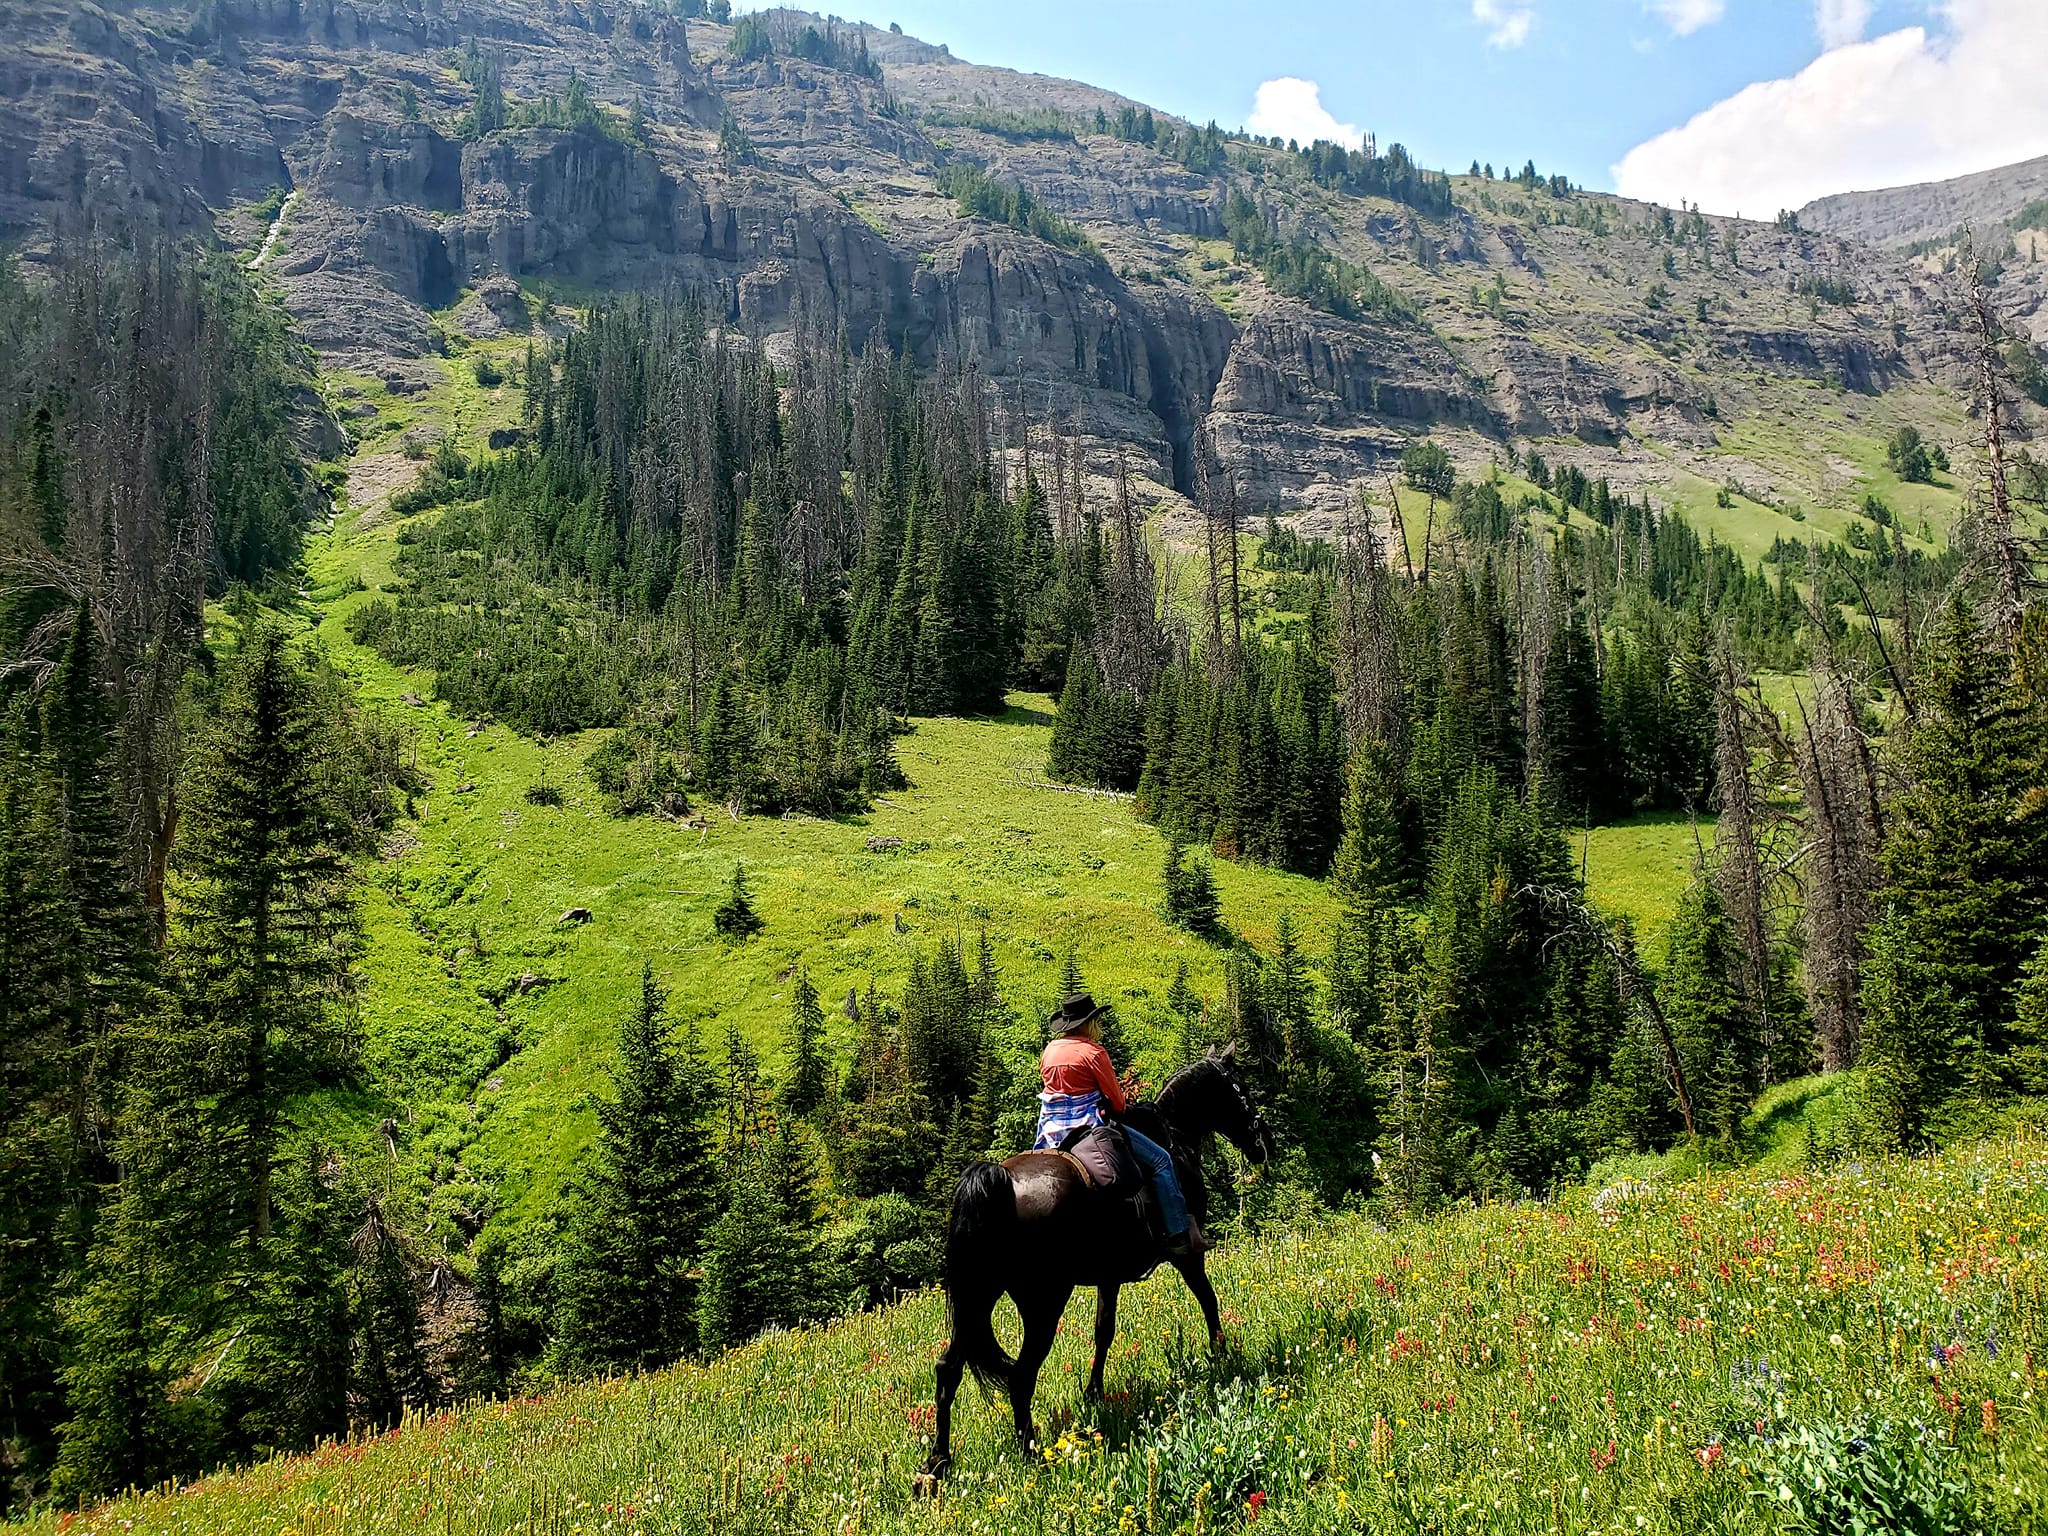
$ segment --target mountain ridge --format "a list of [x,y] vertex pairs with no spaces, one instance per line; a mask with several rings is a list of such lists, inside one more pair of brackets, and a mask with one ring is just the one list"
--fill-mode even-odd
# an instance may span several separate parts
[[2003,222],[2032,201],[2048,196],[2048,154],[2036,158],[1944,180],[1845,192],[1815,199],[1797,211],[1803,226],[1894,249],[1951,234],[1966,225]]
[[[1531,178],[1452,177],[1448,212],[1349,190],[1339,157],[1229,136],[1200,170],[1159,151],[1158,128],[1184,147],[1194,126],[1146,108],[1150,145],[1119,132],[1130,99],[1083,84],[974,64],[901,34],[783,11],[747,18],[766,50],[740,57],[735,29],[649,5],[535,7],[510,0],[463,0],[435,9],[239,0],[199,7],[28,4],[15,8],[22,58],[0,81],[0,237],[37,239],[116,209],[254,251],[284,190],[295,195],[265,268],[325,365],[405,392],[433,384],[447,334],[476,324],[477,294],[509,280],[525,299],[487,303],[503,323],[552,296],[583,302],[608,291],[695,289],[748,334],[835,324],[857,345],[878,334],[926,364],[948,349],[968,355],[1018,417],[1060,421],[1083,438],[1098,469],[1126,456],[1157,505],[1185,505],[1198,423],[1241,489],[1243,506],[1330,524],[1419,433],[1436,433],[1469,468],[1532,445],[1629,489],[1735,482],[1784,515],[1804,501],[1853,508],[1867,487],[1834,438],[1878,439],[1901,422],[1958,439],[1966,375],[1937,273],[1826,234],[1660,210]],[[1073,250],[959,207],[937,184],[944,166],[965,162],[1077,227],[1090,244]],[[1339,260],[1339,280],[1378,283],[1405,311],[1338,313],[1284,290],[1296,241]],[[477,96],[461,61],[470,45],[501,69],[507,122],[472,133]],[[1756,424],[1786,452],[1750,454],[1728,442],[1730,425]],[[573,80],[596,114],[578,123],[559,119]],[[801,58],[802,28],[838,41]],[[1854,302],[1820,302],[1846,284]]]

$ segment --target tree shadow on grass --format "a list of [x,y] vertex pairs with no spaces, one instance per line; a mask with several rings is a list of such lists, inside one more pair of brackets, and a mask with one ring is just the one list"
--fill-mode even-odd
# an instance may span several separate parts
[[1025,705],[1007,704],[1001,711],[989,718],[995,723],[1009,725],[1035,726],[1049,728],[1054,724],[1054,715],[1048,711]]

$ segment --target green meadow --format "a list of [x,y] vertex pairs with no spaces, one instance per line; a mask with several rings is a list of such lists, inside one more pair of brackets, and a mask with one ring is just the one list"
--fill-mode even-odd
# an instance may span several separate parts
[[[315,638],[370,708],[412,728],[427,788],[368,871],[362,1019],[372,1077],[394,1091],[453,1093],[473,1105],[473,1148],[503,1173],[503,1194],[524,1211],[549,1197],[594,1124],[583,1107],[646,961],[712,1041],[734,1023],[775,1061],[795,968],[806,968],[842,1032],[852,1027],[835,1007],[851,989],[898,995],[914,953],[989,935],[1012,1007],[1026,1013],[1048,1007],[1066,954],[1146,1040],[1180,961],[1204,996],[1221,995],[1224,949],[1169,926],[1158,912],[1165,840],[1120,798],[1063,789],[1043,777],[1052,701],[1018,693],[995,719],[919,719],[897,749],[910,783],[857,817],[738,818],[709,803],[687,822],[609,815],[582,768],[600,732],[540,742],[494,724],[461,720],[432,698],[431,675],[401,671],[346,636],[344,619],[389,579],[395,525],[347,514],[310,558]],[[1258,945],[1269,945],[1281,911],[1292,912],[1312,953],[1326,944],[1331,898],[1320,881],[1217,861],[1225,923]],[[711,917],[741,864],[766,929],[740,946],[718,939]],[[559,806],[529,802],[529,788],[559,790]]]
[[768,1335],[713,1362],[410,1418],[394,1429],[34,1525],[78,1536],[357,1536],[424,1531],[456,1536],[709,1533],[1006,1533],[1432,1532],[1447,1533],[2023,1532],[2039,1529],[2048,1492],[2047,1146],[2024,1134],[1919,1160],[1612,1179],[1543,1202],[1465,1210],[1389,1233],[1349,1216],[1223,1248],[1212,1258],[1229,1344],[1210,1356],[1194,1303],[1170,1272],[1127,1291],[1103,1402],[1083,1398],[1091,1330],[1077,1301],[1039,1383],[1036,1451],[1013,1445],[1006,1411],[970,1386],[957,1404],[955,1472],[938,1498],[915,1496],[911,1478],[930,1444],[932,1363],[946,1327],[935,1291],[815,1329]]

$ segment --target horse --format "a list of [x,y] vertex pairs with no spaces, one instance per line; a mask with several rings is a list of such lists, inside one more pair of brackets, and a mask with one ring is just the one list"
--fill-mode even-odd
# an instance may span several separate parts
[[[955,1188],[942,1267],[950,1337],[938,1360],[934,1451],[917,1479],[920,1488],[932,1489],[951,1467],[951,1413],[963,1371],[970,1369],[986,1387],[1007,1386],[1020,1445],[1034,1445],[1031,1404],[1039,1371],[1053,1344],[1066,1305],[1076,1287],[1093,1286],[1098,1292],[1089,1396],[1100,1397],[1121,1286],[1143,1278],[1162,1261],[1173,1264],[1201,1306],[1213,1348],[1224,1340],[1217,1299],[1201,1254],[1171,1255],[1157,1236],[1132,1219],[1127,1202],[1105,1198],[1089,1185],[1075,1160],[1060,1151],[1028,1151],[998,1163],[982,1161],[965,1169]],[[1209,1136],[1220,1133],[1255,1164],[1270,1158],[1274,1144],[1236,1064],[1234,1045],[1205,1055],[1172,1076],[1151,1105],[1133,1105],[1124,1118],[1172,1152],[1191,1213],[1199,1223],[1207,1217],[1207,1192],[1200,1174],[1200,1151]],[[1005,1355],[993,1330],[993,1309],[1006,1292],[1015,1300],[1025,1331],[1016,1360]]]

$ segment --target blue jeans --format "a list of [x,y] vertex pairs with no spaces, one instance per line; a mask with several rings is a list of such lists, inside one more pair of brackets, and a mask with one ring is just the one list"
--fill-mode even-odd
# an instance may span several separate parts
[[1152,1177],[1161,1209],[1161,1216],[1169,1238],[1177,1238],[1189,1228],[1189,1214],[1171,1156],[1164,1148],[1126,1125],[1123,1129],[1131,1151]]

